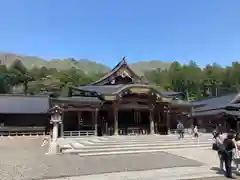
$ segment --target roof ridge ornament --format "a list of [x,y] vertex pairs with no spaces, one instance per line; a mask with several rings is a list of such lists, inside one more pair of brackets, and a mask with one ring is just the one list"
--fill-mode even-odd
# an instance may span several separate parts
[[[98,80],[90,84],[93,85],[101,85],[112,84],[116,84],[111,80],[115,79],[116,75],[121,75],[122,77],[126,77],[126,76],[131,78],[135,84],[137,81],[142,84],[148,84],[146,80],[146,82],[143,82],[139,76],[133,71],[126,61],[127,57],[125,56],[123,56],[121,61],[108,73],[106,74]],[[123,71],[126,70],[126,71],[124,74],[120,71]]]
[[124,63],[126,63],[126,56],[123,56],[122,61]]

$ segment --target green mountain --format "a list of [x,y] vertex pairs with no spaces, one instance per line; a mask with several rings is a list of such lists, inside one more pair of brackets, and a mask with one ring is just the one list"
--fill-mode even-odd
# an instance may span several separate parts
[[[1,53],[0,51],[0,60],[2,64],[4,64],[9,67],[15,60],[21,60],[25,67],[29,69],[36,67],[40,67],[55,68],[59,70],[63,70],[73,68],[81,69],[82,70],[86,73],[90,73],[103,72],[103,73],[107,72],[111,69],[110,68],[104,65],[91,60],[85,59],[76,60],[72,58],[64,59],[53,59],[49,61],[43,59],[35,56],[28,56],[20,55],[12,53]],[[153,70],[159,68],[168,68],[172,64],[169,62],[164,62],[155,60],[153,61],[146,61],[130,64],[130,66],[137,74],[142,75],[143,75],[145,71]]]
[[86,73],[99,72],[106,72],[110,70],[108,67],[102,64],[92,61],[85,59],[76,60],[72,58],[64,59],[53,59],[49,61],[47,61],[38,57],[34,56],[29,56],[19,55],[11,53],[0,53],[0,60],[2,64],[4,64],[9,67],[16,59],[22,61],[26,68],[30,69],[36,67],[40,67],[55,68],[59,70],[63,70],[73,68],[81,69],[82,70]]
[[142,75],[143,75],[145,71],[149,71],[160,68],[163,69],[168,69],[170,67],[171,63],[172,62],[165,62],[157,60],[154,60],[150,61],[146,61],[138,62],[130,64],[130,66],[137,74]]

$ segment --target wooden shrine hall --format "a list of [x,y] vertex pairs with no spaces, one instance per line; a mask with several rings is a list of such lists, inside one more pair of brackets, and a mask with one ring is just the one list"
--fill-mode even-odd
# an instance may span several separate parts
[[63,122],[59,131],[60,136],[69,136],[68,133],[79,132],[91,132],[95,135],[118,135],[141,134],[152,134],[156,133],[161,134],[165,134],[169,133],[170,129],[175,129],[177,124],[177,120],[181,120],[185,125],[190,127],[192,123],[190,119],[192,107],[200,105],[192,103],[177,100],[177,96],[182,94],[178,92],[161,92],[155,86],[148,83],[146,79],[137,75],[129,66],[124,57],[121,62],[116,65],[111,71],[97,81],[87,85],[69,88],[69,96],[56,98],[51,99],[51,106],[57,105],[63,109],[64,109],[63,118]]

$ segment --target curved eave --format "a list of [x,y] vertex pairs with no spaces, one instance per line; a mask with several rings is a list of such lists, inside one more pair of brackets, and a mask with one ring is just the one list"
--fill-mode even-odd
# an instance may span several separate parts
[[236,117],[240,117],[240,111],[232,111],[221,109],[214,109],[216,110],[201,111],[197,112],[193,112],[192,116],[194,117],[198,117],[211,116],[223,115],[228,116]]
[[59,106],[63,107],[67,105],[86,106],[98,107],[101,106],[102,102],[99,98],[95,97],[68,97],[64,98],[66,97],[62,97],[60,98],[53,98],[51,99],[52,105],[61,105]]
[[214,116],[222,114],[223,115],[224,114],[224,110],[222,109],[216,109],[214,110],[200,111],[194,111],[192,114],[193,117],[199,117],[210,116]]
[[235,104],[235,103],[239,103],[240,101],[240,94],[239,92],[236,96],[230,103]]
[[198,103],[185,101],[179,100],[172,100],[171,102],[172,106],[180,107],[178,106],[193,108],[204,106],[205,104]]

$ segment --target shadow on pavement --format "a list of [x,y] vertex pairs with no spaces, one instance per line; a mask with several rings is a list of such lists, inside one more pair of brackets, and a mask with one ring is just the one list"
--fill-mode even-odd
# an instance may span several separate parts
[[216,172],[216,174],[223,175],[224,175],[224,171],[222,170],[218,167],[213,167],[209,170],[212,170]]

